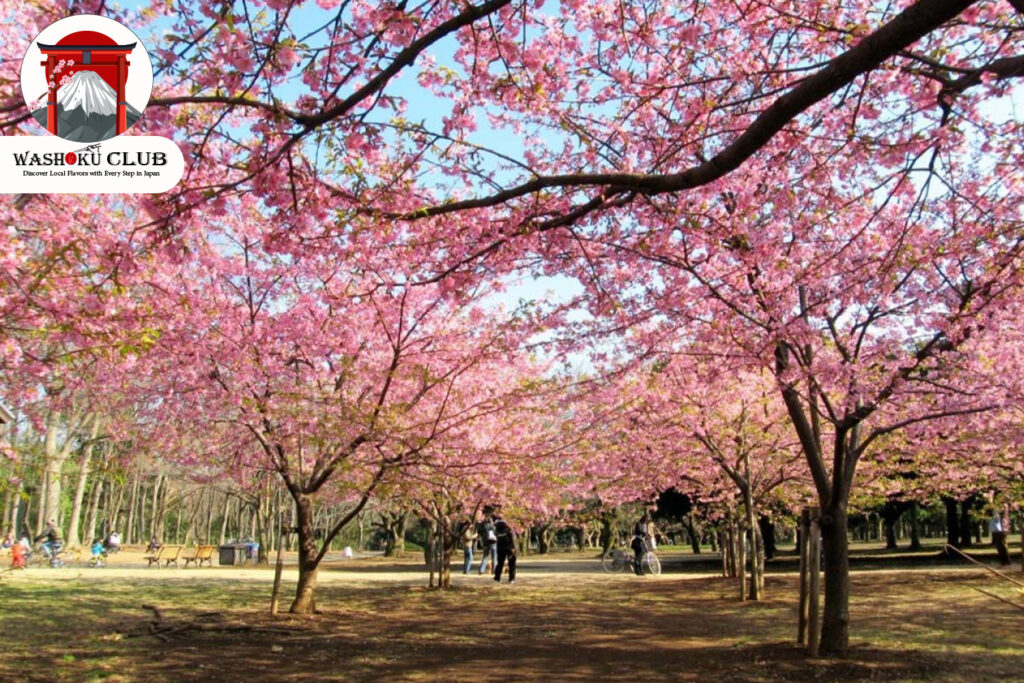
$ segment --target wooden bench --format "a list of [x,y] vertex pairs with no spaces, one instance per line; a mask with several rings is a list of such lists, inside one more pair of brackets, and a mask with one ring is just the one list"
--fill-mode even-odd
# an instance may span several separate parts
[[159,567],[162,560],[165,567],[169,566],[173,562],[177,568],[177,561],[183,549],[183,545],[163,545],[154,553],[144,556],[149,563],[147,566],[150,567],[155,564]]
[[187,568],[191,562],[195,562],[199,568],[205,560],[208,566],[212,566],[212,555],[217,546],[211,545],[198,545],[195,549],[191,556],[185,557],[185,568]]

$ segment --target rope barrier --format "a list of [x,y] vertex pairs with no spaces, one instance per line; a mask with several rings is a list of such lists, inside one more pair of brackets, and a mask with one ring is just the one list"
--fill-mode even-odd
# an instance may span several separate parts
[[1017,586],[1024,588],[1024,582],[1019,581],[1007,575],[984,564],[973,558],[954,546],[947,544],[945,546],[947,552],[951,550],[955,552],[971,562]]

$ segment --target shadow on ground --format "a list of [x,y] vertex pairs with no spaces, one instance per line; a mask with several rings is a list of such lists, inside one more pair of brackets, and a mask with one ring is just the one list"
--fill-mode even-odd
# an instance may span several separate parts
[[[4,583],[6,614],[0,622],[0,672],[20,672],[18,680],[201,681],[404,681],[519,680],[740,681],[775,683],[786,681],[962,681],[1015,680],[1024,665],[1024,646],[1016,641],[1024,623],[1024,613],[974,590],[1001,591],[998,580],[976,569],[855,573],[851,609],[852,648],[847,659],[808,659],[795,642],[796,576],[769,575],[765,602],[738,603],[735,583],[719,578],[668,575],[655,579],[592,572],[592,557],[583,571],[572,572],[574,561],[554,562],[563,572],[525,574],[514,586],[477,577],[445,592],[398,583],[397,576],[416,564],[394,563],[394,582],[324,583],[318,593],[321,613],[313,617],[267,614],[268,582],[229,581],[195,572],[190,581],[169,581],[162,571],[115,579],[93,574],[65,581],[21,580]],[[388,563],[373,561],[367,571],[387,574]]]

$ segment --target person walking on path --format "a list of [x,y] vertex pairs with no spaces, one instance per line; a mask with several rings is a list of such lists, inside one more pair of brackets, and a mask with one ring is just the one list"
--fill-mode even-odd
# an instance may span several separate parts
[[635,524],[633,530],[633,537],[631,543],[631,547],[634,552],[634,567],[635,573],[639,576],[643,574],[642,561],[653,540],[653,532],[650,519],[650,511],[645,511],[641,517]]
[[1010,560],[1006,543],[1006,530],[1007,526],[1003,517],[997,509],[993,508],[991,514],[989,521],[989,531],[991,535],[991,541],[997,552],[1001,566],[1010,566]]
[[500,582],[503,569],[507,559],[509,572],[509,583],[515,583],[517,558],[516,553],[515,535],[512,528],[496,513],[493,519],[494,529],[497,540],[497,561],[495,566],[494,581]]
[[497,561],[497,538],[495,532],[493,523],[490,517],[493,512],[493,508],[489,507],[484,507],[484,518],[478,526],[477,531],[482,547],[482,556],[479,568],[479,574],[482,575],[487,571],[489,561],[492,567],[496,565]]
[[121,536],[119,532],[114,531],[109,534],[105,542],[105,546],[109,554],[113,554],[119,552],[121,545]]
[[473,551],[478,537],[473,518],[469,518],[464,522],[460,540],[463,546],[464,556],[464,562],[463,575],[469,575],[473,561]]

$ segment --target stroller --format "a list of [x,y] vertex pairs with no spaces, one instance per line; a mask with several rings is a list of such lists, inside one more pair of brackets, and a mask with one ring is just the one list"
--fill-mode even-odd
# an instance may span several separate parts
[[96,539],[91,547],[91,556],[88,563],[89,567],[106,567],[108,556],[106,547],[102,541]]

